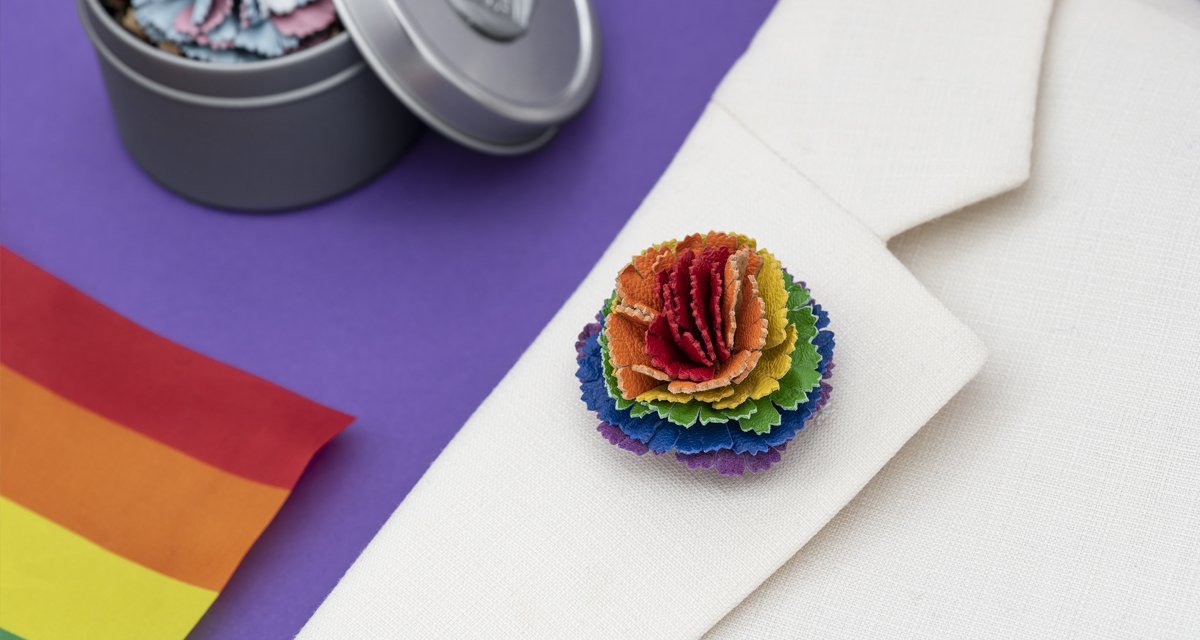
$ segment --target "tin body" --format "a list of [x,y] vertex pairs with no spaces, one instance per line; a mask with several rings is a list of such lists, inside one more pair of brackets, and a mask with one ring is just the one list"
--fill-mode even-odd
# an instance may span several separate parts
[[77,0],[81,20],[96,50],[121,140],[131,156],[157,182],[189,199],[223,208],[246,210],[276,210],[300,207],[338,195],[372,178],[392,164],[409,145],[423,125],[370,70],[346,32],[309,49],[271,60],[246,64],[224,64],[195,61],[164,53],[129,34],[105,11],[98,0]]

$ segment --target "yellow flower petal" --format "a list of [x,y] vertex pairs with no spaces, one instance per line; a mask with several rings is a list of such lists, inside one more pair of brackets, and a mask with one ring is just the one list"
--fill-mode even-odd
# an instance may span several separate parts
[[732,395],[735,391],[733,386],[727,386],[717,389],[694,394],[686,393],[671,393],[665,384],[657,388],[645,392],[637,396],[636,400],[641,402],[662,401],[676,403],[685,403],[694,399],[701,400],[701,396],[719,399],[726,396]]
[[787,302],[788,294],[783,281],[782,266],[774,256],[765,250],[761,250],[757,253],[762,257],[763,263],[757,277],[759,292],[766,307],[766,312],[768,323],[768,330],[765,348],[770,349],[784,342],[786,335],[785,329],[788,325],[787,316]]
[[791,354],[795,347],[797,334],[794,326],[787,326],[784,339],[774,347],[763,351],[758,364],[743,381],[730,387],[734,392],[717,400],[709,401],[702,398],[703,394],[696,394],[696,399],[708,402],[716,409],[734,408],[750,398],[756,400],[767,396],[779,389],[779,379],[785,375],[791,366]]

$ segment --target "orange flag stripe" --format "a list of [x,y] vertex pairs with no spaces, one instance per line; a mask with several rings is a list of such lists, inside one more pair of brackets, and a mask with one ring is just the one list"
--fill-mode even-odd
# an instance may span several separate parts
[[0,493],[102,547],[146,567],[198,587],[219,591],[288,495],[288,490],[249,480],[217,468],[76,405],[5,366],[0,366],[0,384],[4,399],[0,406]]

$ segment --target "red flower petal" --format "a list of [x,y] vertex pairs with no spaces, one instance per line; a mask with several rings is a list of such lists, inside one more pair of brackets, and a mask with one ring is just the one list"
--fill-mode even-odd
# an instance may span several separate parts
[[[697,329],[696,334],[709,361],[715,363],[719,362],[713,331],[715,324],[715,317],[710,312],[712,300],[714,266],[719,265],[723,266],[729,256],[729,251],[722,247],[709,247],[702,251],[690,267],[691,302],[690,311]],[[720,281],[715,284],[719,290]]]
[[671,298],[676,314],[679,331],[695,332],[696,327],[690,313],[691,305],[691,290],[690,273],[691,267],[695,260],[695,254],[688,252],[679,256],[670,273],[670,286]]
[[646,352],[655,368],[665,372],[674,379],[701,382],[712,378],[714,374],[714,367],[697,364],[691,360],[675,341],[668,321],[664,314],[659,314],[646,331]]
[[692,364],[705,367],[711,371],[715,363],[705,352],[697,336],[698,330],[691,312],[691,293],[690,270],[695,258],[694,254],[687,252],[679,256],[665,280],[658,288],[664,295],[661,302],[674,342]]
[[710,294],[706,311],[709,322],[709,331],[712,336],[717,360],[722,363],[730,358],[731,352],[725,340],[724,321],[724,316],[722,312],[722,300],[724,292],[724,281],[725,263],[729,257],[727,249],[721,261],[712,261],[708,275],[710,282]]

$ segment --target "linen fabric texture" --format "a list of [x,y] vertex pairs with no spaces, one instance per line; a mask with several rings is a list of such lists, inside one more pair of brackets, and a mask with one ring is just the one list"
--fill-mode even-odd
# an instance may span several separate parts
[[1200,638],[1200,321],[1200,65],[1200,3],[1063,0],[1056,7],[1047,49],[1030,180],[1024,187],[901,235],[889,245],[917,277],[983,338],[992,354],[984,368],[816,538],[712,631],[710,638]]

